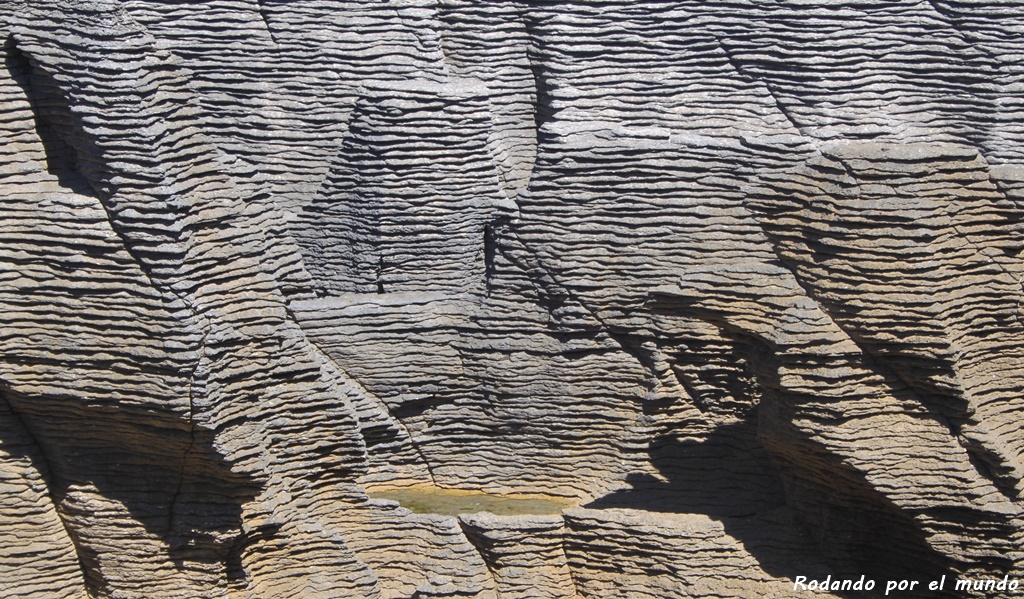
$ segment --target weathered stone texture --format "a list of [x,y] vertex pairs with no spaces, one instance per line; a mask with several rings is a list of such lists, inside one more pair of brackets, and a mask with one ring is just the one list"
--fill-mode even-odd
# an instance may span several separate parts
[[[790,597],[794,577],[1024,578],[1024,100],[1024,3],[1015,0],[814,2],[752,0],[699,2],[429,0],[0,0],[5,71],[0,74],[0,587],[2,598],[535,598]],[[418,515],[366,491],[413,485],[552,495],[578,504],[558,516]]]

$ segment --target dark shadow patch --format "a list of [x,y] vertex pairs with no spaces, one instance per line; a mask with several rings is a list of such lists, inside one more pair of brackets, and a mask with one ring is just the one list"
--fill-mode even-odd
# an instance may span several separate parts
[[674,513],[700,513],[714,517],[745,516],[782,506],[784,502],[783,488],[777,472],[767,453],[756,440],[756,423],[740,422],[719,427],[702,436],[687,437],[682,434],[664,434],[652,440],[649,447],[650,460],[665,480],[642,474],[631,475],[626,479],[634,488],[605,495],[585,507],[593,508],[631,508]]
[[[170,412],[91,405],[80,398],[46,395],[26,395],[4,388],[0,390],[0,408],[21,421],[39,451],[33,459],[43,460],[39,471],[49,473],[49,493],[66,525],[70,522],[68,510],[75,507],[64,502],[72,487],[94,487],[99,494],[123,504],[133,519],[149,533],[164,540],[170,560],[183,570],[205,564],[228,565],[233,546],[242,528],[242,505],[252,500],[261,489],[258,481],[234,471],[230,462],[214,447],[214,431],[192,425]],[[70,525],[69,532],[76,546],[91,593],[106,593],[98,571],[98,557],[85,548],[95,544],[86,538],[95,531]]]
[[74,128],[70,108],[54,79],[43,69],[33,64],[28,57],[17,48],[13,38],[9,36],[4,42],[5,67],[9,76],[22,90],[32,109],[36,132],[43,145],[48,173],[57,177],[62,186],[78,192],[89,187],[79,171],[77,152],[66,137]]

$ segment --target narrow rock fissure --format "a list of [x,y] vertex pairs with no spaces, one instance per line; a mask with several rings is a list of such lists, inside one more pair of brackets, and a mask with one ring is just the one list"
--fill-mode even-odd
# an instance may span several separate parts
[[271,26],[266,7],[263,0],[257,0],[258,13],[273,43],[278,46],[280,45],[278,40]]
[[492,288],[492,277],[494,274],[495,247],[494,249],[494,232],[491,224],[485,224],[483,231],[483,256],[485,271],[484,273],[486,294],[489,298]]
[[383,255],[379,255],[377,264],[375,268],[374,275],[376,287],[376,292],[379,294],[385,294],[386,290],[384,284],[383,277],[385,270],[385,261]]
[[541,61],[536,59],[538,39],[541,37],[523,13],[519,11],[518,17],[529,40],[526,55],[528,65],[533,79],[534,89],[534,122],[536,134],[536,148],[541,148],[541,131],[543,127],[552,117],[552,97],[549,83],[543,71]]
[[176,510],[180,496],[183,490],[188,468],[189,459],[196,445],[196,421],[194,396],[196,380],[206,354],[207,333],[203,335],[200,341],[196,363],[189,377],[187,385],[188,413],[189,441],[182,455],[178,482],[177,487],[172,496],[169,506],[167,526],[167,531],[165,535],[165,542],[175,534],[174,529]]

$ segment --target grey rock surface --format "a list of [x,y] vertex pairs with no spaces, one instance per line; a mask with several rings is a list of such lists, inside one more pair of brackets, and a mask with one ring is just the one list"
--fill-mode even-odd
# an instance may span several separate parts
[[[671,2],[468,0],[0,0],[0,401],[0,598],[277,599],[796,597],[795,579],[1024,579],[1024,3],[1013,0]],[[378,489],[415,486],[548,496],[576,505],[557,515],[420,514],[372,495]],[[998,597],[999,590],[929,592],[923,585],[901,597]]]

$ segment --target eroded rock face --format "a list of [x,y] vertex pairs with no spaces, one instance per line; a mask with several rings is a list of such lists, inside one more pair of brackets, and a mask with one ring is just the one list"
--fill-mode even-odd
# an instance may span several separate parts
[[[1024,578],[1024,237],[1024,44],[1021,2],[531,2],[476,0],[339,1],[0,0],[4,63],[0,88],[0,598],[422,598],[789,597],[798,578]],[[418,514],[366,492],[412,485],[553,496],[579,505],[559,515]],[[900,596],[966,596],[920,588]]]

